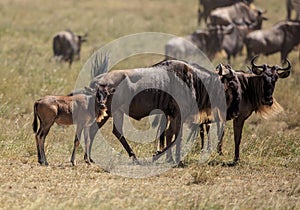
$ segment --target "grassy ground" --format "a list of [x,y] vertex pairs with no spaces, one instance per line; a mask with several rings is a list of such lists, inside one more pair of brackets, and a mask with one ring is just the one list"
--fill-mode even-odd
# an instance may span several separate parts
[[[288,55],[293,64],[293,72],[289,78],[278,82],[275,93],[277,99],[286,112],[271,120],[262,120],[254,115],[246,122],[241,147],[241,162],[238,166],[231,168],[198,164],[199,152],[196,148],[187,158],[188,167],[181,169],[172,169],[163,174],[148,178],[138,179],[126,178],[107,173],[96,165],[87,166],[82,159],[83,153],[79,151],[77,167],[71,167],[69,160],[73,143],[74,127],[53,126],[46,140],[46,152],[50,167],[40,167],[37,162],[35,141],[31,126],[34,101],[47,94],[67,94],[73,89],[79,72],[86,61],[94,51],[108,42],[125,35],[141,32],[156,31],[182,36],[196,30],[196,21],[197,1],[159,1],[155,0],[143,1],[134,0],[126,1],[92,0],[84,1],[68,0],[62,1],[12,0],[0,0],[0,7],[0,121],[0,209],[114,209],[118,208],[141,209],[300,209],[300,131],[299,126],[300,112],[300,67],[297,50]],[[52,55],[51,38],[58,31],[67,28],[79,33],[89,32],[89,41],[82,46],[82,59],[74,63],[70,70],[66,64],[60,65],[49,61]],[[285,9],[281,1],[277,0],[258,1],[258,7],[267,8],[268,21],[263,26],[268,27],[276,22],[285,18]],[[159,58],[146,56],[126,60],[119,64],[119,68],[127,68],[150,65]],[[217,159],[231,160],[233,156],[233,131],[229,121],[225,137],[224,156]],[[279,53],[268,57],[260,57],[259,61],[274,64],[279,63]],[[245,68],[244,55],[233,60],[233,66],[237,68]],[[151,149],[134,147],[138,153],[152,153],[155,145],[151,143]],[[110,135],[111,128],[109,124],[103,128],[104,135]],[[213,64],[226,60],[222,57],[218,57]],[[115,142],[116,150],[123,151],[118,142]]]

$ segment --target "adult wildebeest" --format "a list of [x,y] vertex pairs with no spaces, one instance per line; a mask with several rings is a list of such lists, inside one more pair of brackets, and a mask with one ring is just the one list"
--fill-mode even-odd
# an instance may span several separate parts
[[192,60],[194,56],[199,56],[199,49],[206,54],[208,58],[213,59],[216,53],[221,50],[222,41],[225,35],[231,33],[232,29],[232,26],[212,26],[207,29],[202,30],[198,30],[189,35],[184,38],[178,38],[176,37],[171,39],[166,43],[165,48],[165,56],[182,60]]
[[292,20],[291,17],[292,10],[295,10],[296,14],[296,20],[300,20],[300,0],[286,0],[287,17],[287,20]]
[[245,24],[238,25],[234,24],[231,25],[233,25],[233,29],[231,33],[225,35],[223,41],[221,45],[221,47],[226,53],[227,57],[227,61],[230,65],[231,62],[230,61],[232,56],[235,58],[237,55],[241,53],[244,45],[244,41],[246,36],[248,33],[249,29],[247,25]]
[[[85,147],[86,153],[85,158],[86,162],[90,163],[89,146],[90,148],[89,137],[89,126],[93,124],[95,121],[100,122],[106,115],[106,108],[105,104],[108,93],[105,89],[96,88],[95,90],[85,91],[85,93],[78,93],[65,96],[46,96],[38,100],[34,104],[34,113],[33,130],[36,135],[36,141],[38,156],[38,162],[43,165],[48,165],[48,164],[44,150],[45,139],[51,127],[55,122],[60,125],[70,125],[77,124],[74,143],[74,147],[71,159],[72,164],[75,165],[75,151],[78,146],[82,131],[84,131]],[[38,118],[40,126],[38,130]]]
[[[288,66],[284,68],[277,65],[273,66],[270,66],[266,64],[260,65],[256,65],[254,62],[256,58],[255,56],[251,61],[252,67],[252,73],[237,72],[237,77],[239,81],[241,87],[242,95],[239,109],[239,113],[237,117],[233,120],[235,151],[233,165],[239,161],[239,148],[242,136],[242,132],[244,123],[250,116],[254,112],[260,114],[263,118],[267,118],[273,115],[277,114],[282,111],[282,108],[276,101],[273,97],[273,93],[275,89],[275,85],[279,77],[280,78],[285,78],[289,76],[291,67],[290,63],[287,59]],[[222,146],[222,138],[220,144]]]
[[226,52],[227,56],[227,62],[230,63],[230,60],[233,55],[234,59],[237,55],[242,53],[243,48],[246,36],[252,31],[261,29],[262,25],[262,22],[255,22],[250,24],[246,23],[243,21],[233,21],[235,22],[231,24],[233,26],[233,30],[229,33],[225,35],[222,43],[221,48]]
[[[207,104],[210,104],[210,101],[203,102],[202,100],[209,90],[200,90],[196,87],[196,97],[198,97],[199,115],[199,121],[194,123],[192,130],[193,135],[196,135],[199,126],[200,130],[201,144],[201,149],[203,149],[204,141],[204,124],[208,135],[210,126],[208,125],[213,122],[217,124],[217,133],[219,141],[217,146],[217,150],[221,155],[222,151],[222,147],[220,138],[222,138],[225,124],[224,122],[227,120],[234,119],[238,115],[239,111],[239,106],[241,98],[241,92],[240,88],[239,81],[234,70],[228,65],[226,65],[226,69],[223,64],[219,64],[216,68],[216,72],[219,76],[219,78],[224,87],[224,91],[225,95],[227,108],[226,109],[226,120],[222,114],[215,106],[214,110]],[[159,154],[166,150],[170,146],[171,142],[167,139],[167,143],[168,147],[165,147],[163,135],[161,134],[158,148],[161,150],[156,152]],[[201,74],[206,72],[207,70],[200,66],[196,64],[192,64],[196,69],[193,70]],[[208,140],[207,149],[211,149],[210,146],[210,137]],[[162,131],[163,129],[160,124],[160,130]],[[200,100],[203,104],[199,105]]]
[[252,25],[259,27],[260,26],[261,27],[263,20],[266,20],[267,18],[263,16],[263,11],[256,9],[252,9],[246,4],[241,2],[230,6],[215,9],[210,13],[209,17],[209,21],[211,25],[229,25],[234,22],[237,21],[243,20],[243,22]]
[[[166,138],[169,143],[174,135],[176,139],[181,136],[181,131],[183,122],[190,117],[200,116],[203,109],[212,109],[212,105],[216,106],[220,105],[216,101],[210,102],[209,94],[206,90],[205,84],[211,87],[212,95],[215,96],[224,94],[224,87],[220,81],[219,75],[207,70],[199,72],[195,67],[184,62],[175,60],[167,60],[148,68],[123,70],[116,70],[98,76],[92,81],[90,87],[92,88],[96,85],[109,88],[116,88],[116,92],[112,96],[108,98],[107,111],[108,116],[106,117],[91,130],[91,139],[93,139],[98,129],[105,124],[109,117],[113,117],[113,133],[120,141],[126,150],[129,156],[136,160],[136,157],[123,135],[122,127],[124,114],[138,120],[148,116],[156,109],[160,109],[170,121],[166,134]],[[176,150],[176,162],[178,162],[180,157],[180,141],[178,138]],[[231,115],[237,115],[233,109]],[[223,108],[219,107],[220,111]]]
[[[201,19],[202,17],[205,21],[205,23],[207,22],[207,18],[211,11],[215,9],[220,7],[224,7],[232,5],[238,2],[243,2],[249,5],[254,1],[252,0],[199,0],[198,18],[198,25],[200,25]],[[203,8],[203,10],[201,13],[200,6],[201,4]]]
[[79,61],[80,57],[81,44],[86,41],[86,39],[87,35],[76,35],[70,30],[66,30],[58,33],[53,37],[53,48],[54,58],[57,58],[64,61],[69,62],[69,66],[71,67],[73,61],[75,56],[76,56]]
[[247,50],[247,60],[249,60],[255,55],[261,54],[268,55],[273,54],[277,52],[281,52],[281,60],[282,62],[286,60],[288,55],[294,47],[300,43],[300,22],[294,21],[281,21],[272,27],[268,29],[254,31],[250,33],[246,36],[245,43]]

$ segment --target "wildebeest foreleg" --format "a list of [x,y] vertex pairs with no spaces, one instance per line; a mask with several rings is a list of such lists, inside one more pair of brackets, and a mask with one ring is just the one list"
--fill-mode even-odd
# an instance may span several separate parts
[[84,132],[85,146],[85,151],[84,160],[87,161],[85,162],[89,164],[91,163],[90,156],[90,141],[89,128],[84,128]]
[[237,117],[239,118],[234,119],[233,123],[234,129],[234,135],[235,149],[235,153],[234,160],[232,161],[237,162],[238,162],[239,158],[239,148],[242,136],[242,131],[244,124],[245,120],[241,118]]
[[225,123],[223,122],[217,122],[218,138],[217,151],[219,155],[223,155],[222,149],[222,145],[224,136],[224,131]]
[[[90,139],[89,152],[89,158],[90,162],[94,162],[92,158],[91,159],[91,154],[92,146],[93,142],[98,131],[107,121],[109,118],[109,116],[105,117],[100,123],[96,123],[96,122],[89,127],[89,135]],[[86,160],[87,154],[87,152],[86,151],[84,157]]]
[[129,156],[133,158],[134,163],[138,163],[136,156],[127,142],[125,138],[122,134],[123,121],[124,115],[120,113],[117,113],[113,118],[113,133],[121,143],[127,152]]

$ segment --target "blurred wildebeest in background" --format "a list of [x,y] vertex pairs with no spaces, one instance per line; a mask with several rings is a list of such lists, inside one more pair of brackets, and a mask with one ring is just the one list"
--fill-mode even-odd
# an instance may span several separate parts
[[165,46],[165,53],[166,57],[168,57],[185,60],[189,60],[189,58],[195,56],[199,56],[198,48],[204,53],[205,53],[208,58],[212,59],[217,52],[221,50],[221,46],[225,35],[231,33],[234,27],[230,26],[210,26],[208,29],[198,30],[184,38],[173,38],[168,41]]
[[296,14],[296,20],[300,20],[300,0],[286,0],[287,17],[287,20],[291,20],[292,19],[291,16],[292,10],[295,10]]
[[[238,2],[243,2],[249,5],[254,1],[252,0],[199,0],[198,18],[198,25],[200,25],[201,19],[202,17],[205,21],[205,23],[207,22],[207,18],[212,10],[216,9],[216,8],[229,6],[234,4]],[[200,6],[201,4],[203,8],[203,11],[201,11]]]
[[230,6],[219,8],[213,9],[209,15],[209,24],[214,25],[228,25],[236,21],[240,21],[241,20],[246,23],[246,24],[255,26],[259,28],[261,27],[262,23],[262,21],[266,19],[263,15],[266,12],[259,9],[254,9],[250,8],[247,4],[241,2]]
[[69,62],[69,66],[71,67],[73,61],[75,57],[76,57],[79,61],[80,57],[81,44],[87,40],[87,34],[83,35],[78,35],[74,34],[71,30],[67,29],[69,30],[62,31],[56,34],[53,38],[53,48],[54,58],[59,60],[63,60],[64,61]]
[[[235,151],[234,160],[233,164],[236,164],[239,159],[239,148],[242,136],[242,132],[245,120],[249,118],[253,112],[259,113],[262,117],[266,119],[279,113],[284,109],[276,102],[276,101],[273,97],[273,93],[275,89],[275,85],[279,77],[280,78],[287,78],[290,74],[291,64],[287,59],[288,66],[284,68],[277,65],[271,66],[265,64],[257,66],[254,62],[256,58],[255,56],[251,61],[252,67],[252,73],[237,72],[237,77],[241,85],[242,97],[240,104],[239,112],[238,117],[233,120]],[[222,146],[222,141],[220,143]]]
[[294,47],[300,43],[300,21],[281,21],[272,27],[268,29],[254,31],[250,33],[246,36],[245,43],[247,50],[247,60],[249,60],[255,55],[260,54],[269,55],[277,52],[281,52],[281,60],[282,62],[286,60],[288,55]]
[[226,52],[227,57],[227,61],[230,65],[231,61],[230,60],[232,55],[235,58],[238,54],[242,54],[243,47],[244,45],[245,39],[248,33],[252,32],[252,31],[261,29],[262,25],[262,22],[255,22],[251,24],[248,24],[243,21],[235,21],[231,24],[233,27],[233,29],[231,33],[225,35],[222,44],[221,48]]

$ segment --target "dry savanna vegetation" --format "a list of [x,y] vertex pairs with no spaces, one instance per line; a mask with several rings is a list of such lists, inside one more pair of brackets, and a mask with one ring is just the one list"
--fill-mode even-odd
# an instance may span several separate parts
[[[195,145],[184,161],[188,165],[184,168],[173,168],[162,174],[140,179],[122,177],[107,172],[96,164],[88,165],[83,161],[83,149],[78,150],[77,164],[74,168],[69,161],[72,150],[74,134],[74,127],[53,126],[46,140],[46,153],[49,163],[48,167],[40,166],[37,161],[37,154],[34,135],[32,131],[33,109],[33,102],[44,95],[65,95],[72,91],[79,73],[87,60],[96,49],[117,38],[134,33],[154,31],[183,36],[197,29],[197,0],[184,1],[180,0],[165,1],[151,0],[146,1],[132,0],[127,1],[115,0],[89,0],[85,1],[69,0],[60,1],[14,0],[0,0],[0,7],[0,158],[0,209],[7,209],[300,209],[300,128],[300,69],[299,50],[294,51],[288,56],[294,68],[289,78],[278,81],[274,95],[285,111],[271,120],[264,120],[255,115],[246,121],[241,146],[241,162],[235,167],[212,166],[198,161],[200,156],[199,145]],[[68,28],[77,33],[88,33],[88,42],[82,45],[81,60],[74,62],[71,69],[67,64],[60,64],[50,61],[52,54],[52,36],[57,32]],[[287,16],[283,0],[256,1],[257,6],[268,9],[266,15],[269,19],[262,27],[268,27]],[[118,64],[116,68],[128,68],[148,66],[160,60],[161,56],[143,55],[127,59]],[[229,162],[233,157],[233,136],[232,123],[228,121],[224,142],[224,155],[215,159]],[[112,139],[111,143],[115,150],[125,154],[119,142],[111,134],[111,123],[103,127],[103,133]],[[144,154],[154,154],[154,142],[143,146],[132,144],[138,156]],[[268,57],[261,56],[257,62],[279,64],[279,53]],[[245,69],[245,52],[232,62],[234,68]],[[221,54],[213,62],[214,66],[227,59]],[[142,128],[148,125],[144,121],[136,124]]]

